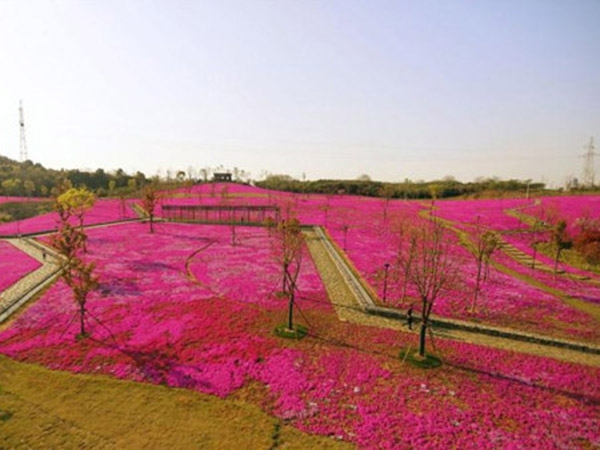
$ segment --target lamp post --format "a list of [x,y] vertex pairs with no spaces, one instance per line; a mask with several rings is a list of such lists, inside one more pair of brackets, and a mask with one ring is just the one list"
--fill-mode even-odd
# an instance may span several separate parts
[[385,263],[384,266],[385,271],[384,272],[384,282],[383,297],[383,301],[387,300],[386,299],[387,291],[387,286],[388,272],[390,265],[389,263]]

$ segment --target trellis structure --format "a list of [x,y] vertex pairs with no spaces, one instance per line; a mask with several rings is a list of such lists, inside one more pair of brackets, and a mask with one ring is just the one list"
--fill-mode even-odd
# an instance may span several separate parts
[[162,205],[162,217],[168,220],[201,223],[206,223],[252,225],[263,225],[269,219],[279,222],[280,216],[280,207],[273,205],[239,205],[217,206],[195,205]]

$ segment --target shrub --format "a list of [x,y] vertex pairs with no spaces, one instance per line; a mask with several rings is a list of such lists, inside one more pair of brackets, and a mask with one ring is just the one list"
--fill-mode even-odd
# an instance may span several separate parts
[[600,220],[596,219],[585,218],[578,220],[577,224],[579,228],[579,232],[574,240],[574,246],[577,251],[583,255],[588,263],[593,264],[600,264]]

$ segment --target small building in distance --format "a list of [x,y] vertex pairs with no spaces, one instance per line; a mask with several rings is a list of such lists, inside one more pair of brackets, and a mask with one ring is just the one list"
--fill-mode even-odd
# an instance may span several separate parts
[[220,173],[216,172],[213,175],[213,181],[216,182],[231,182],[232,180],[232,174],[230,173],[224,172]]

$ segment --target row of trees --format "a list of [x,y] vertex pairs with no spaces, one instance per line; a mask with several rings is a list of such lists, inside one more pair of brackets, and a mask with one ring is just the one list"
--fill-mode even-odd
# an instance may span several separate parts
[[219,172],[230,172],[235,182],[250,183],[250,173],[242,169],[235,167],[231,170],[227,170],[223,166],[195,168],[191,166],[186,170],[166,170],[162,176],[156,175],[148,178],[143,172],[138,171],[134,174],[128,174],[122,169],[108,172],[101,168],[94,171],[88,171],[76,169],[70,170],[56,170],[46,168],[40,164],[30,161],[18,162],[0,155],[0,195],[19,196],[56,197],[57,192],[52,190],[61,180],[66,179],[70,181],[73,186],[83,186],[100,197],[108,196],[131,195],[135,194],[151,181],[156,185],[160,184],[165,189],[176,188],[188,184],[211,181],[214,173]]
[[111,173],[105,172],[102,168],[92,172],[77,170],[59,170],[47,169],[40,164],[27,161],[20,163],[0,156],[0,195],[19,196],[55,197],[61,193],[54,188],[64,180],[68,180],[74,186],[84,186],[98,196],[113,195],[124,193],[134,192],[149,181],[143,173],[138,172],[134,175],[128,175],[121,169]]
[[367,175],[355,180],[332,180],[300,181],[286,175],[270,175],[264,181],[256,182],[256,185],[263,188],[301,193],[316,193],[328,195],[342,194],[359,195],[392,199],[428,199],[445,198],[461,196],[476,196],[486,194],[510,193],[526,195],[544,190],[545,186],[543,183],[533,183],[529,180],[515,180],[483,179],[473,182],[463,183],[451,178],[432,182],[406,180],[399,183],[387,183],[371,180]]

